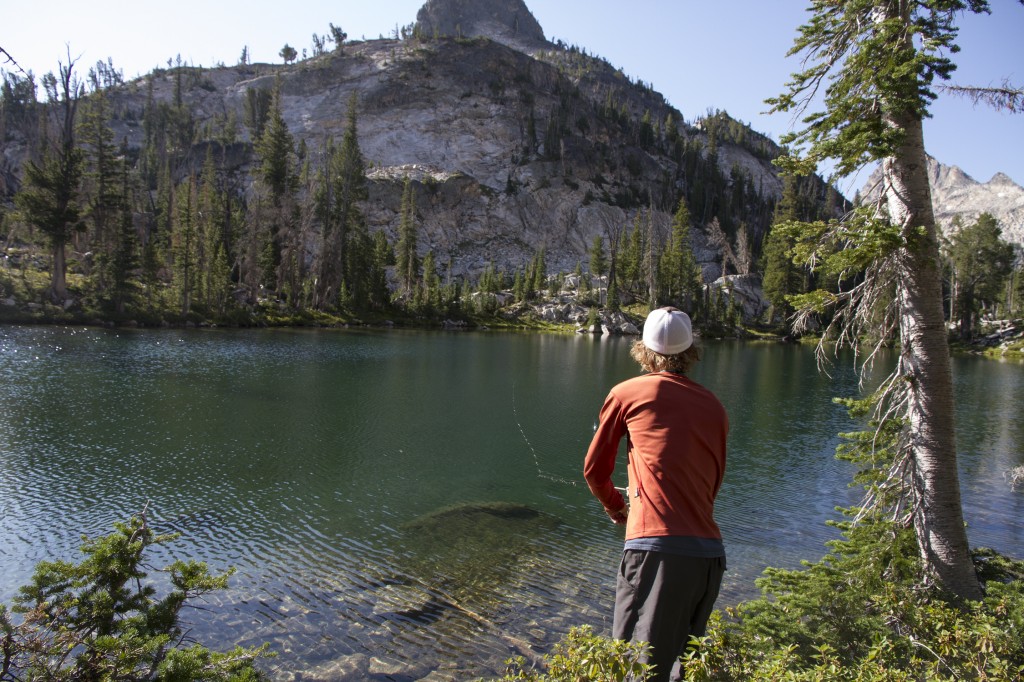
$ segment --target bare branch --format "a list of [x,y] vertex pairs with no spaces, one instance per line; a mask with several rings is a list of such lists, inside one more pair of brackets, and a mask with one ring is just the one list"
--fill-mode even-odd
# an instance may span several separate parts
[[1003,110],[1013,113],[1024,113],[1024,88],[1014,86],[1008,80],[1004,80],[1001,86],[997,87],[957,86],[937,86],[942,92],[971,99],[976,107],[980,102],[998,110]]
[[4,62],[12,64],[15,68],[27,77],[28,73],[22,68],[9,52],[7,52],[4,48],[0,47],[0,57],[2,57]]

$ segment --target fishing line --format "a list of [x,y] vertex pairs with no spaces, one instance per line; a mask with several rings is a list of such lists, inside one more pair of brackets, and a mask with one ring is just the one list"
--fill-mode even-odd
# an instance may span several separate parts
[[546,472],[542,469],[539,455],[527,436],[520,421],[517,408],[515,388],[515,382],[512,383],[512,404],[514,419],[522,437],[532,454],[538,477],[562,484],[577,486],[577,481],[566,479]]

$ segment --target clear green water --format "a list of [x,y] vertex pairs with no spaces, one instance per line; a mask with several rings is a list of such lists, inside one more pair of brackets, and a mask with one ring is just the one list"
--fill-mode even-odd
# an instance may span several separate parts
[[[199,557],[216,568],[237,567],[230,589],[191,617],[195,636],[215,646],[270,641],[279,655],[266,666],[281,679],[303,672],[338,679],[461,679],[498,674],[509,655],[543,653],[575,623],[609,630],[613,580],[622,538],[587,492],[579,473],[598,409],[610,385],[636,373],[626,340],[530,334],[339,331],[149,331],[0,327],[0,601],[8,601],[40,559],[75,558],[80,534],[98,535],[148,503],[154,527],[184,534],[167,555]],[[820,556],[835,506],[855,502],[848,466],[833,459],[837,432],[854,428],[830,397],[853,394],[857,383],[847,358],[826,375],[817,371],[811,350],[790,345],[710,343],[693,377],[719,394],[731,418],[729,467],[718,505],[730,566],[720,605],[753,595],[753,580],[766,565],[789,566]],[[1024,494],[1010,492],[1004,473],[1024,462],[1023,366],[965,357],[955,361],[963,490],[972,543],[1024,557]]]

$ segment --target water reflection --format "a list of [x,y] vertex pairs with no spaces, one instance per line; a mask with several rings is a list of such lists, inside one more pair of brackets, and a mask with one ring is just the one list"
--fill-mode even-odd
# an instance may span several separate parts
[[[623,539],[590,497],[579,473],[599,407],[611,385],[637,372],[623,340],[548,335],[282,331],[122,331],[0,327],[0,497],[0,600],[7,601],[40,559],[74,558],[81,533],[97,535],[149,502],[155,524],[184,535],[167,553],[205,560],[215,569],[236,566],[232,587],[196,618],[194,634],[214,644],[271,642],[280,655],[268,664],[276,677],[420,679],[429,673],[454,679],[496,674],[508,655],[541,653],[576,623],[609,631],[613,575]],[[835,434],[853,427],[831,397],[856,391],[851,358],[839,358],[829,377],[818,372],[808,348],[713,342],[693,376],[718,394],[731,414],[730,461],[718,511],[730,559],[723,603],[751,595],[754,579],[766,565],[797,566],[800,559],[820,557],[834,506],[854,503],[850,466],[834,460]],[[1020,394],[1023,368],[963,357],[955,365],[965,506],[973,542],[1021,556],[1021,496],[1011,494],[1002,475],[1024,458],[1024,421],[1008,397]]]

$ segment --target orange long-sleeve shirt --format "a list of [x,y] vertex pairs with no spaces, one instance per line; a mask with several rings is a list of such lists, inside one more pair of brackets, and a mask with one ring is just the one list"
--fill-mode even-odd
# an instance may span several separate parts
[[725,409],[712,392],[683,375],[666,372],[655,372],[624,381],[611,390],[601,410],[599,424],[585,459],[584,475],[593,494],[611,513],[620,510],[625,502],[611,480],[620,441],[625,435],[629,454],[628,475],[630,504],[625,539],[667,536],[684,536],[721,539],[721,533],[714,519],[714,501],[723,480],[726,462],[728,419]]

